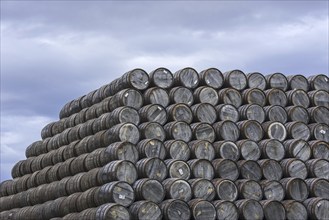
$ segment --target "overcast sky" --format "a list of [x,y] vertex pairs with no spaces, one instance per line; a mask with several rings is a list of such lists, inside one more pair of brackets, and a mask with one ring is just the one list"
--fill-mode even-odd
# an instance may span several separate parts
[[169,1],[128,1],[124,2],[114,1],[1,1],[1,173],[0,180],[9,179],[12,166],[18,161],[24,159],[26,147],[34,141],[41,139],[40,134],[42,128],[49,122],[58,120],[58,114],[62,106],[70,100],[76,98],[109,82],[131,69],[140,67],[148,72],[163,65],[174,72],[189,65],[200,71],[210,67],[216,67],[222,71],[240,69],[245,72],[257,71],[267,74],[275,72],[310,75],[321,73],[328,74],[328,1]]

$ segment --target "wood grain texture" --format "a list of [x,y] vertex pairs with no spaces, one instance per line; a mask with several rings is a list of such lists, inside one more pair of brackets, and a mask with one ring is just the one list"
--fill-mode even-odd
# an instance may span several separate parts
[[224,82],[224,78],[223,75],[220,70],[219,70],[215,68],[210,68],[200,72],[199,77],[200,75],[200,82],[202,85],[206,85],[215,89],[219,89],[223,86]]
[[279,181],[273,180],[264,180],[260,181],[260,183],[261,186],[264,194],[264,199],[268,200],[272,200],[281,201],[285,198],[285,191],[282,185]]
[[216,106],[215,105],[216,112],[217,110],[218,119],[222,121],[227,120],[234,121],[232,122],[237,122],[239,119],[240,118],[238,110],[232,105],[228,104],[221,104]]
[[235,205],[238,207],[239,211],[239,217],[240,219],[251,220],[259,220],[264,218],[264,214],[263,209],[261,205],[258,201],[249,199],[245,199],[241,200],[235,201]]
[[154,70],[149,73],[150,83],[150,85],[158,87],[165,89],[172,87],[173,83],[173,75],[170,70],[161,67]]
[[162,183],[155,179],[143,178],[141,178],[134,182],[132,186],[133,186],[135,192],[136,198],[136,200],[144,200],[151,201],[157,204],[158,204],[164,200],[165,196],[165,190],[162,184]]
[[162,183],[165,189],[166,193],[166,199],[178,199],[187,202],[192,199],[192,190],[190,184],[185,180],[177,178],[167,178],[169,179],[165,179]]
[[289,87],[290,90],[299,89],[300,89],[306,92],[310,89],[310,85],[307,78],[305,76],[301,75],[289,75],[291,76],[287,76],[288,83]]
[[262,106],[255,104],[245,104],[247,105],[240,106],[238,110],[240,115],[240,120],[255,120],[259,122],[259,123],[263,123],[264,122],[266,117],[265,112]]
[[245,76],[247,76],[248,86],[250,88],[257,88],[263,90],[267,89],[266,88],[266,80],[264,76],[260,73],[256,72],[251,72],[253,73],[249,73]]
[[168,92],[164,89],[157,87],[153,87],[146,90],[143,95],[145,104],[158,104],[164,107],[167,107],[169,104],[170,103],[169,96]]
[[213,183],[209,180],[201,178],[197,178],[195,179],[189,179],[188,181],[191,186],[192,191],[193,195],[193,198],[197,198],[202,199],[209,201],[211,201],[215,198],[216,194],[216,189]]
[[308,215],[306,207],[303,204],[303,203],[293,200],[286,200],[281,202],[284,206],[286,211],[286,217],[288,220],[292,220],[297,219],[304,220],[308,219]]

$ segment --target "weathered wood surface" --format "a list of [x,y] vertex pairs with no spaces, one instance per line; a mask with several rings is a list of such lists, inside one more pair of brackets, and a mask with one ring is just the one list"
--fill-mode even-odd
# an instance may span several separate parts
[[166,111],[165,108],[160,105],[156,104],[151,104],[143,107],[139,110],[139,114],[141,117],[141,121],[144,122],[156,122],[162,125],[163,125],[167,122],[168,116]]
[[199,77],[198,73],[195,69],[188,67],[183,69],[182,69],[174,73],[174,84],[176,85],[180,85],[190,89],[195,89],[199,84]]
[[241,106],[243,101],[242,98],[242,96],[239,91],[233,88],[227,88],[219,90],[218,94],[219,96],[219,103],[230,104],[236,107],[237,108]]
[[323,74],[318,74],[320,75],[316,75],[308,77],[308,79],[310,83],[311,90],[325,90],[329,92],[329,80],[328,76],[327,76]]
[[160,181],[164,180],[167,176],[167,169],[166,165],[163,160],[155,157],[153,158],[145,158],[140,160],[136,163],[136,167],[138,172],[138,176],[141,177],[155,179]]
[[215,207],[217,211],[217,218],[219,219],[223,219],[238,220],[239,215],[239,211],[235,204],[232,202],[220,200],[216,200],[212,202]]
[[305,206],[308,211],[309,215],[310,218],[315,219],[328,219],[329,217],[329,211],[328,213],[329,207],[329,201],[328,199],[318,198],[309,198],[303,202]]
[[264,134],[263,128],[259,122],[255,120],[247,120],[243,121],[237,122],[237,124],[240,130],[240,133],[241,139],[247,139],[258,142],[259,141],[263,138]]
[[217,114],[215,109],[211,104],[207,103],[200,103],[192,106],[191,108],[193,115],[194,121],[197,122],[204,122],[209,123],[211,124],[215,122],[217,118]]
[[199,140],[208,141],[211,143],[215,141],[216,137],[215,131],[211,125],[211,124],[204,122],[198,122],[190,125],[192,130],[193,135],[193,139]]
[[324,178],[329,179],[329,161],[325,159],[313,159],[306,161],[305,164],[307,168],[309,177],[313,177]]
[[145,104],[158,104],[164,107],[166,107],[168,106],[170,101],[168,92],[164,89],[157,87],[153,87],[146,90],[143,95]]
[[227,87],[231,87],[238,90],[242,90],[246,88],[247,86],[247,78],[245,74],[240,70],[234,70],[230,71],[223,73],[224,79],[224,85]]
[[235,202],[235,205],[238,207],[239,211],[239,219],[252,220],[260,220],[264,218],[264,214],[262,206],[258,201],[250,199],[242,199],[244,200],[239,200]]
[[286,76],[281,73],[274,73],[265,76],[267,83],[267,88],[272,88],[279,89],[285,91],[288,89],[288,81],[286,77]]
[[264,158],[273,159],[278,161],[282,160],[285,156],[285,149],[283,145],[280,141],[273,139],[265,139],[261,141],[258,144],[261,150],[261,157]]
[[245,76],[247,76],[248,86],[250,88],[257,88],[263,90],[267,89],[266,88],[266,80],[264,76],[260,73],[256,72],[251,72],[253,73],[249,73]]
[[224,78],[223,75],[220,70],[219,70],[215,68],[210,68],[200,72],[200,82],[202,85],[206,85],[215,89],[219,89],[223,86],[224,82]]
[[299,178],[292,177],[290,178],[284,178],[280,180],[280,181],[284,188],[286,193],[285,195],[286,195],[285,199],[290,199],[298,201],[303,201],[307,199],[309,194],[309,191],[307,185],[304,180]]
[[131,215],[137,217],[138,219],[145,220],[149,219],[160,220],[162,219],[162,213],[160,207],[156,204],[150,201],[136,201],[138,202],[134,202],[129,208],[129,211]]
[[185,161],[173,159],[167,159],[169,160],[165,160],[166,166],[167,164],[168,174],[170,178],[178,178],[187,180],[189,179],[191,175],[191,171],[189,166]]
[[190,184],[185,180],[177,178],[167,178],[169,179],[165,179],[162,183],[165,189],[166,193],[166,199],[178,199],[187,202],[192,199],[192,190]]
[[240,176],[241,179],[249,179],[259,181],[262,177],[262,171],[260,166],[256,161],[248,160],[239,160],[237,163],[239,168]]
[[210,87],[202,86],[201,86],[194,91],[193,96],[194,94],[194,99],[195,103],[208,103],[215,106],[218,103],[219,99],[218,94],[216,90]]
[[259,201],[262,200],[263,196],[263,192],[260,184],[256,181],[249,179],[238,179],[240,180],[236,180],[235,183],[239,192],[239,198],[242,199],[251,199]]
[[160,207],[162,211],[164,218],[164,219],[168,220],[181,219],[190,219],[192,214],[188,204],[185,202],[181,200],[173,199],[163,201],[160,205]]
[[299,160],[305,161],[309,160],[311,156],[312,152],[310,146],[306,141],[299,139],[289,139],[291,140],[286,140],[283,144],[285,148],[286,154],[287,157],[301,159]]
[[216,159],[212,161],[212,164],[214,168],[215,172],[215,176],[219,178],[228,179],[234,181],[239,178],[239,169],[236,163],[233,161],[229,159]]
[[196,141],[192,141],[188,144],[191,150],[191,158],[196,159],[206,159],[210,161],[212,161],[215,157],[215,150],[213,146],[210,142],[203,140],[194,140]]
[[192,179],[188,180],[189,184],[191,185],[193,196],[193,198],[198,198],[203,199],[208,201],[212,201],[215,198],[216,194],[216,189],[213,183],[209,180],[201,178],[195,178],[197,179]]
[[237,200],[238,196],[238,189],[233,181],[227,179],[223,179],[217,178],[215,179],[213,179],[212,182],[213,183],[216,190],[217,196],[218,199],[228,201],[233,201]]
[[271,105],[263,108],[265,112],[267,122],[268,121],[276,121],[282,123],[286,123],[288,120],[288,115],[286,111],[282,106],[276,105]]
[[297,177],[305,180],[308,175],[308,171],[306,166],[304,162],[303,161],[296,158],[288,158],[280,161],[281,166],[283,171],[283,175],[286,177]]
[[172,104],[179,103],[183,103],[189,105],[187,106],[191,106],[192,105],[194,101],[193,94],[190,89],[180,86],[176,87],[175,87],[170,90],[169,95],[170,103]]
[[240,157],[240,153],[239,149],[235,143],[231,141],[218,141],[213,143],[214,148],[216,153],[216,157],[218,158],[229,159],[235,161],[237,161]]
[[238,110],[240,115],[240,119],[243,120],[255,120],[259,122],[259,123],[263,123],[265,120],[266,115],[264,110],[262,106],[255,104],[247,104],[247,105],[240,106]]
[[258,162],[261,167],[263,175],[264,178],[270,180],[279,180],[282,178],[283,174],[283,172],[279,162],[276,161],[271,159],[265,159],[261,160],[258,160]]
[[284,91],[280,89],[274,88],[263,91],[266,93],[267,103],[267,105],[278,105],[283,107],[287,106],[288,102],[288,99]]
[[308,110],[310,117],[311,122],[318,123],[324,123],[328,125],[329,125],[329,109],[323,106],[316,106],[318,107],[314,107],[308,108]]
[[240,151],[241,159],[246,160],[255,160],[255,161],[259,159],[261,155],[261,151],[258,145],[255,141],[247,139],[243,140],[241,140],[236,142],[236,144],[238,147]]
[[306,77],[302,75],[289,75],[291,76],[287,76],[288,83],[289,85],[289,89],[291,90],[300,89],[306,92],[310,89],[310,85]]
[[238,121],[240,116],[238,111],[233,105],[227,104],[222,104],[215,106],[216,112],[217,110],[218,119],[222,121],[229,120],[235,122],[237,122]]
[[190,157],[191,151],[186,142],[179,140],[169,140],[164,142],[165,147],[167,151],[167,154],[168,158],[180,160],[187,161]]
[[192,215],[192,219],[197,220],[215,220],[216,218],[216,210],[214,205],[208,201],[207,200],[197,199],[192,199],[194,200],[190,200],[188,203],[190,207]]
[[304,122],[302,123],[308,124],[310,120],[310,117],[307,109],[303,107],[299,106],[290,106],[285,108],[288,116],[289,121],[297,121]]
[[264,216],[267,220],[272,220],[285,219],[286,217],[286,212],[284,206],[279,201],[263,200],[264,201],[260,201],[261,205],[263,206]]
[[240,133],[238,126],[233,122],[228,120],[225,121],[217,122],[213,124],[213,128],[215,129],[217,140],[221,140],[236,141],[239,139]]
[[158,204],[164,200],[165,196],[165,190],[162,184],[158,180],[146,178],[141,178],[143,179],[139,179],[132,185],[134,189],[136,197],[136,200],[146,200],[151,201],[157,204]]
[[325,159],[329,160],[329,143],[322,141],[314,140],[316,141],[312,141],[308,142],[310,145],[311,151],[312,149],[312,154],[315,159]]
[[286,200],[281,202],[284,206],[286,211],[286,218],[289,220],[296,220],[294,219],[306,220],[308,219],[308,215],[306,207],[303,204],[303,203],[293,200]]
[[170,89],[168,88],[172,87],[174,79],[173,80],[173,75],[170,70],[169,70],[165,68],[158,68],[149,73],[150,83],[150,85],[158,87],[165,89]]
[[315,197],[319,197],[327,199],[329,199],[329,180],[324,178],[308,178],[310,179],[306,179],[305,181],[309,188],[310,194],[310,196]]
[[288,100],[288,104],[290,105],[297,106],[301,106],[305,108],[308,108],[310,106],[310,102],[309,98],[307,94],[304,90],[298,89],[294,90],[291,90],[287,92],[286,93]]
[[243,102],[247,104],[256,104],[261,106],[265,106],[266,104],[266,97],[265,93],[261,90],[257,88],[250,88],[252,89],[247,89],[242,92],[242,94]]
[[183,103],[176,103],[178,104],[173,104],[167,107],[166,109],[168,116],[168,120],[171,121],[183,121],[190,124],[193,120],[193,114],[189,106]]
[[285,197],[285,190],[280,182],[275,180],[263,180],[259,182],[261,186],[264,194],[264,199],[269,200],[273,200],[282,201]]

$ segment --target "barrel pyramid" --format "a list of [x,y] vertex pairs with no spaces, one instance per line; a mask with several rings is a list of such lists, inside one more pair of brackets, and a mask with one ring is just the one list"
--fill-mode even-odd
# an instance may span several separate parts
[[165,68],[159,68],[147,74],[143,69],[134,69],[124,74],[119,78],[64,105],[59,114],[59,120],[45,125],[41,132],[41,139],[30,144],[26,149],[26,159],[16,163],[12,170],[12,179],[0,183],[0,219],[87,219],[143,219],[147,220],[166,219],[194,220],[230,219],[329,219],[329,78],[321,73],[307,78],[301,75],[286,76],[280,73],[266,75],[256,72],[246,74],[239,70],[223,72],[215,68],[210,68],[198,73],[195,69],[188,67],[173,73]]

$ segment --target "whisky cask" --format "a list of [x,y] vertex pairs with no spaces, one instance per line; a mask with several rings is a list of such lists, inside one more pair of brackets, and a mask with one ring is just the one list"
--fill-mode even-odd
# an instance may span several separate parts
[[253,73],[249,73],[245,76],[247,77],[248,87],[251,88],[257,88],[263,90],[267,89],[266,88],[266,80],[264,76],[261,73],[257,72],[251,72]]
[[266,104],[266,96],[264,92],[260,89],[256,88],[251,88],[243,91],[242,94],[243,102],[246,104],[256,104],[261,106],[265,106]]
[[286,196],[285,199],[290,199],[298,201],[303,201],[307,199],[309,194],[309,191],[307,185],[304,180],[299,178],[292,177],[290,178],[284,178],[280,180],[280,182],[283,186],[284,187]]
[[329,180],[324,178],[309,178],[311,179],[306,179],[305,181],[309,188],[310,193],[310,197],[320,197],[325,199],[329,199]]
[[165,162],[167,166],[168,172],[168,176],[171,178],[176,178],[188,180],[189,179],[191,175],[191,171],[189,166],[185,161],[174,159],[166,159]]
[[197,178],[195,179],[189,179],[188,181],[190,185],[192,190],[193,198],[197,198],[202,199],[209,201],[211,201],[215,198],[216,194],[216,189],[212,181],[202,178]]
[[281,166],[283,171],[283,175],[286,177],[297,177],[305,180],[308,175],[308,171],[306,166],[304,162],[303,161],[296,158],[288,158],[280,161]]
[[247,78],[245,74],[240,70],[231,70],[233,71],[228,71],[224,73],[223,72],[224,80],[224,86],[233,88],[239,90],[244,90],[247,86]]
[[145,200],[143,201],[139,201],[135,202],[129,207],[129,211],[131,215],[136,217],[138,219],[143,220],[147,220],[151,219],[156,220],[161,220],[163,216],[160,208],[158,205],[150,201]]
[[291,139],[283,142],[284,148],[285,148],[286,156],[290,158],[295,158],[299,159],[303,161],[306,161],[310,159],[312,153],[309,143],[301,139]]
[[189,105],[187,106],[191,106],[193,104],[194,100],[192,91],[189,89],[181,86],[177,86],[170,89],[169,95],[170,103],[173,104],[183,103]]
[[325,159],[329,160],[329,143],[322,141],[314,140],[316,141],[312,141],[308,142],[312,151],[313,158],[316,159]]
[[132,187],[133,187],[135,192],[136,200],[144,200],[151,201],[157,204],[158,204],[164,200],[165,196],[165,190],[163,186],[160,181],[156,180],[157,179],[142,178],[133,183]]
[[239,127],[240,131],[240,135],[241,139],[247,139],[258,142],[259,141],[263,138],[264,134],[263,128],[259,122],[255,120],[247,120],[243,121],[237,122],[237,126]]
[[185,180],[177,178],[167,178],[169,179],[165,179],[162,183],[165,189],[166,193],[166,199],[178,199],[187,202],[192,199],[192,190],[190,184]]
[[309,113],[310,119],[311,122],[316,123],[324,123],[328,125],[329,125],[329,109],[323,106],[315,106],[317,107],[312,107],[307,109]]
[[236,144],[238,147],[240,152],[241,158],[241,159],[248,160],[255,160],[255,161],[259,159],[261,155],[261,151],[257,143],[256,142],[251,140],[245,139],[246,140],[241,140],[236,142]]
[[276,105],[271,105],[263,108],[265,112],[265,116],[267,121],[276,121],[282,123],[286,123],[288,120],[288,115],[286,111],[282,106]]
[[211,124],[204,122],[198,122],[190,125],[192,130],[193,135],[193,139],[207,141],[211,143],[215,141],[216,137],[215,131],[211,125]]
[[[130,184],[131,184],[136,181],[137,177],[138,177],[137,172],[135,165],[131,162],[126,160],[116,160],[109,163],[100,169],[98,173],[98,180],[103,184],[113,181],[124,181]],[[136,167],[138,164],[137,162]]]
[[193,118],[195,122],[205,122],[211,124],[215,122],[217,118],[217,116],[216,109],[211,104],[207,103],[201,103],[191,106],[191,108],[193,114]]
[[168,116],[168,121],[181,121],[185,122],[189,124],[192,123],[193,119],[193,114],[189,106],[183,103],[175,103],[177,104],[173,104],[167,107],[166,109]]
[[262,171],[260,166],[256,161],[248,160],[239,160],[237,163],[237,164],[239,168],[240,178],[245,179],[249,179],[253,180],[258,181],[262,178]]
[[327,76],[323,74],[320,74],[316,75],[308,77],[308,80],[310,84],[311,90],[325,90],[329,92],[329,80],[328,76]]
[[195,69],[188,67],[186,68],[184,68],[174,73],[174,85],[179,86],[183,86],[190,89],[195,89],[199,84],[199,77],[198,73]]
[[166,133],[163,127],[159,123],[155,122],[147,122],[140,124],[138,127],[141,135],[141,139],[156,139],[163,142],[166,138]]
[[287,135],[287,131],[285,127],[282,123],[278,122],[267,121],[269,122],[264,122],[262,125],[264,131],[266,135],[265,136],[270,139],[275,139],[282,142],[283,141],[286,139]]
[[175,199],[164,200],[160,205],[160,207],[162,211],[163,215],[163,219],[167,220],[184,219],[190,219],[191,217],[191,211],[188,204],[185,202],[181,200]]
[[288,81],[286,77],[286,76],[281,73],[274,73],[265,76],[267,83],[267,88],[272,88],[281,89],[283,91],[287,91],[288,87]]
[[324,90],[316,90],[314,91],[308,92],[308,96],[309,96],[311,102],[311,106],[323,106],[327,108],[329,108],[329,92]]
[[167,176],[167,172],[168,172],[166,165],[163,160],[155,157],[153,158],[145,158],[140,160],[136,163],[136,167],[138,172],[138,176],[139,178],[143,177],[144,178],[148,178],[155,179],[160,181],[164,180]]
[[307,161],[306,160],[305,164],[307,168],[308,172],[308,176],[311,177],[324,178],[329,179],[329,161],[325,159],[312,159]]
[[157,87],[153,87],[146,90],[143,95],[145,104],[157,104],[162,106],[163,107],[167,107],[169,104],[170,103],[169,96],[168,92],[164,89]]
[[267,101],[267,105],[278,105],[283,107],[287,106],[288,102],[288,100],[287,96],[283,90],[277,88],[273,88],[264,91],[266,95]]
[[265,120],[265,116],[266,118],[265,112],[262,106],[255,104],[245,104],[247,105],[240,106],[238,110],[240,115],[240,120],[255,120],[259,122],[259,123],[263,123]]
[[308,212],[308,215],[310,219],[328,219],[329,217],[329,211],[328,213],[329,207],[329,200],[327,199],[321,198],[315,197],[317,198],[310,198],[304,201],[303,203],[305,206]]
[[258,145],[261,151],[261,158],[266,159],[272,159],[278,161],[282,160],[285,156],[285,149],[283,145],[280,141],[273,139],[264,139],[258,143]]
[[196,89],[193,94],[194,98],[194,102],[197,103],[208,103],[214,106],[217,105],[218,101],[219,101],[218,92],[214,89],[210,87],[205,86],[201,86]]
[[263,175],[264,178],[270,180],[279,180],[282,178],[283,174],[283,172],[280,163],[274,160],[270,159],[265,159],[257,161],[261,167],[261,168]]
[[196,140],[188,143],[189,147],[191,150],[191,158],[194,159],[206,159],[210,161],[212,161],[215,157],[215,150],[213,146],[210,142],[202,140]]
[[156,122],[162,125],[163,125],[167,122],[168,116],[166,111],[165,108],[160,105],[156,104],[150,104],[145,106],[143,106],[140,110],[139,108],[139,113],[142,122]]
[[278,201],[266,200],[260,201],[260,202],[263,208],[264,214],[265,219],[270,220],[276,220],[280,219],[282,220],[286,219],[286,212],[284,206]]
[[311,135],[311,139],[315,140],[326,141],[324,142],[329,142],[329,125],[328,125],[324,123],[315,123],[313,124],[309,124],[308,126],[310,130]]
[[311,138],[311,133],[309,127],[304,123],[299,121],[295,121],[293,122],[289,122],[285,124],[285,125],[287,132],[287,137],[291,139],[299,139],[307,141]]
[[288,83],[290,91],[291,90],[300,89],[306,92],[308,92],[310,88],[310,86],[308,80],[305,76],[301,75],[289,75],[291,76],[287,76]]
[[217,178],[215,179],[213,179],[212,182],[216,190],[217,197],[219,200],[232,201],[230,202],[237,200],[238,196],[238,191],[237,187],[233,181],[227,179],[223,179]]
[[298,121],[302,122],[306,124],[308,124],[310,120],[310,117],[308,112],[306,108],[299,106],[290,106],[285,108],[288,115],[289,122],[290,121]]
[[227,120],[225,121],[217,122],[213,124],[213,128],[215,129],[216,135],[216,139],[220,141],[223,140],[233,141],[234,142],[238,140],[240,135],[240,132],[238,127],[234,122]]
[[215,68],[209,68],[205,70],[204,70],[199,73],[200,80],[200,84],[203,85],[211,87],[215,89],[219,89],[223,86],[224,82],[224,78],[223,75],[220,70],[219,70]]
[[237,186],[239,198],[242,199],[251,199],[259,201],[262,200],[263,196],[263,192],[260,184],[256,181],[248,179],[239,179],[235,181],[236,186]]
[[214,178],[215,172],[211,162],[205,159],[193,159],[188,161],[187,162],[191,169],[191,177],[196,178],[204,178],[210,180]]
[[159,140],[155,139],[143,139],[145,140],[141,140],[136,146],[138,153],[140,156],[140,158],[146,158],[157,157],[161,159],[165,159],[166,157],[166,150],[163,143]]
[[248,220],[260,220],[264,218],[264,214],[262,206],[258,201],[250,199],[245,199],[241,200],[235,201],[235,205],[238,207],[239,211],[239,219]]
[[215,108],[217,112],[218,120],[222,121],[227,120],[234,121],[232,122],[237,122],[239,119],[240,118],[238,110],[232,105],[228,104],[221,104],[216,106],[215,107]]
[[259,182],[262,188],[264,196],[264,199],[268,200],[272,200],[281,201],[285,198],[285,191],[282,185],[279,181],[273,180],[262,180]]
[[216,153],[216,157],[218,158],[229,159],[235,161],[237,161],[240,157],[240,153],[239,149],[235,143],[231,141],[218,141],[213,143],[214,148]]
[[190,158],[191,151],[186,142],[179,140],[169,140],[164,142],[165,147],[167,152],[167,158],[170,159],[174,159],[186,161]]
[[167,139],[181,140],[187,142],[189,142],[192,138],[192,131],[190,127],[190,125],[185,122],[179,121],[180,122],[175,121],[174,122],[170,122],[168,123],[164,126],[164,130],[165,130],[167,135]]
[[238,220],[239,214],[238,208],[236,206],[233,202],[221,200],[216,200],[212,202],[215,207],[217,211],[217,219]]
[[303,204],[303,203],[293,200],[285,200],[281,202],[285,208],[286,212],[286,216],[287,220],[294,220],[298,219],[299,220],[306,220],[308,219],[308,215],[306,207]]
[[165,89],[168,89],[172,87],[174,79],[173,80],[173,75],[170,70],[169,70],[165,68],[162,67],[158,68],[149,73],[149,78],[151,87],[152,86],[157,87]]
[[192,215],[192,219],[197,220],[215,220],[216,218],[216,210],[214,205],[210,202],[206,200],[200,199],[193,199],[188,202]]
[[214,168],[215,172],[215,177],[221,178],[224,179],[228,179],[234,181],[239,178],[239,169],[237,165],[233,160],[227,159],[216,159],[212,161],[212,164]]
[[288,100],[288,105],[299,106],[303,106],[301,107],[308,108],[310,106],[310,102],[309,98],[307,94],[304,90],[298,89],[294,90],[291,90],[287,92],[286,93]]
[[110,111],[112,111],[119,107],[124,106],[128,106],[138,110],[140,108],[143,106],[143,99],[142,95],[139,91],[132,89],[124,89],[114,95],[110,98],[109,97],[108,106]]
[[219,103],[228,104],[230,104],[237,108],[241,106],[243,102],[242,97],[242,96],[239,91],[233,88],[226,88],[219,90],[218,94],[219,96]]

